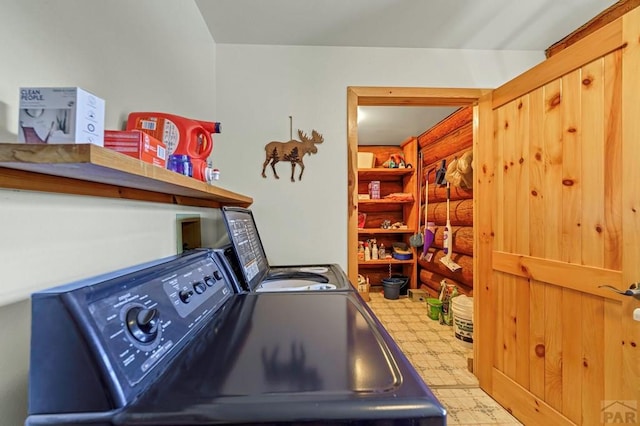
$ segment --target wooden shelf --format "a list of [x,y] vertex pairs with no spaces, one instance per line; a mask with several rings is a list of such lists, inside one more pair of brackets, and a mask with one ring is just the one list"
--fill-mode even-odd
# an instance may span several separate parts
[[401,200],[387,199],[381,198],[383,199],[368,199],[360,200],[358,201],[358,205],[367,205],[388,204],[409,204],[414,202],[416,200]]
[[407,175],[413,174],[416,170],[413,168],[395,168],[391,169],[387,168],[367,168],[365,169],[358,169],[358,178],[361,180],[374,180],[387,181],[396,180],[400,177]]
[[358,234],[412,234],[416,232],[414,229],[394,229],[372,228],[358,228]]
[[219,207],[223,205],[248,206],[254,202],[252,198],[149,164],[109,149],[91,144],[36,144],[0,143],[0,187],[15,189],[128,199],[204,207]]
[[386,265],[393,264],[391,265],[398,264],[413,264],[414,260],[413,259],[404,260],[392,259],[376,260],[362,261],[358,261],[358,265],[363,267],[370,266],[377,266]]

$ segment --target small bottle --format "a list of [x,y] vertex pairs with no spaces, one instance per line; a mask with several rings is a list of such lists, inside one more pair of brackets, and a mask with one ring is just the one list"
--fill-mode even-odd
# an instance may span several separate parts
[[216,168],[212,168],[211,165],[199,160],[193,164],[193,177],[197,179],[207,183],[211,183],[218,180],[220,176],[220,171]]
[[364,251],[365,249],[364,256],[364,260],[367,261],[371,260],[371,254],[370,249],[368,243],[364,243]]
[[386,257],[386,253],[385,248],[383,243],[381,243],[379,249],[378,248],[378,253],[379,259],[384,260]]
[[219,170],[220,169],[207,167],[205,170],[205,181],[209,183],[219,180],[220,174]]
[[373,244],[372,253],[372,259],[374,260],[378,260],[379,258],[379,250],[377,246],[377,244],[374,240]]
[[359,241],[358,244],[358,260],[363,262],[365,254],[364,245],[362,241]]

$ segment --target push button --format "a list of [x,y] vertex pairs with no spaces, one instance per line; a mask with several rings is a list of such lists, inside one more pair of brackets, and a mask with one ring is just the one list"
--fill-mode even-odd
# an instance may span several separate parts
[[217,270],[213,272],[213,277],[214,275],[215,280],[221,280],[222,278],[222,276],[218,270]]
[[215,280],[212,277],[208,276],[204,278],[204,280],[205,284],[209,287],[211,287],[215,284]]
[[202,282],[198,282],[194,284],[193,285],[194,291],[198,294],[202,294],[207,289],[206,285]]

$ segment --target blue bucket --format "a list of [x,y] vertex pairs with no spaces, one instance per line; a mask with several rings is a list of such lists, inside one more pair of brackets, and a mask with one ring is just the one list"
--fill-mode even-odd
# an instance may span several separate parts
[[395,300],[399,298],[401,287],[406,284],[407,281],[403,279],[391,277],[392,278],[386,278],[382,280],[384,299]]

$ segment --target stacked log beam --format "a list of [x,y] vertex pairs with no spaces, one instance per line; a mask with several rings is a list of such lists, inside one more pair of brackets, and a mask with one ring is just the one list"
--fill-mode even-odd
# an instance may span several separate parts
[[[450,201],[449,211],[450,221],[452,226],[473,226],[473,200],[468,199],[466,200]],[[446,202],[434,203],[430,201],[426,212],[428,221],[431,221],[442,225],[446,224],[447,210]]]
[[[454,135],[453,139],[461,139],[457,136],[459,132],[466,124],[471,123],[473,113],[472,108],[461,108],[430,129],[422,133],[418,138],[420,149],[428,148],[428,154],[431,155],[437,155],[436,149],[434,147],[448,136]],[[431,162],[427,158],[423,159],[427,163]],[[427,152],[423,152],[423,158],[427,153]]]
[[462,268],[454,272],[450,270],[440,261],[445,255],[442,249],[432,249],[433,254],[429,262],[425,259],[421,259],[418,261],[421,268],[428,270],[430,272],[440,275],[456,282],[470,289],[473,288],[473,257],[468,255],[454,254],[450,258]]
[[[452,252],[459,254],[464,254],[469,256],[473,256],[473,226],[452,226]],[[445,226],[441,225],[442,226],[436,226],[434,232],[434,238],[431,247],[440,248],[441,250],[444,246],[443,241]]]
[[[446,186],[435,185],[431,183],[428,188],[423,188],[423,191],[428,192],[429,198],[429,203],[446,202]],[[450,201],[456,201],[466,199],[473,199],[473,190],[469,189],[452,186],[450,189]],[[424,198],[424,192],[423,194],[423,200]]]
[[427,288],[431,290],[437,294],[440,290],[441,281],[445,280],[447,284],[451,284],[455,285],[458,289],[459,293],[464,294],[468,296],[473,296],[473,291],[472,287],[469,287],[460,282],[435,272],[430,271],[426,269],[421,269],[419,278],[422,284],[423,289]]

